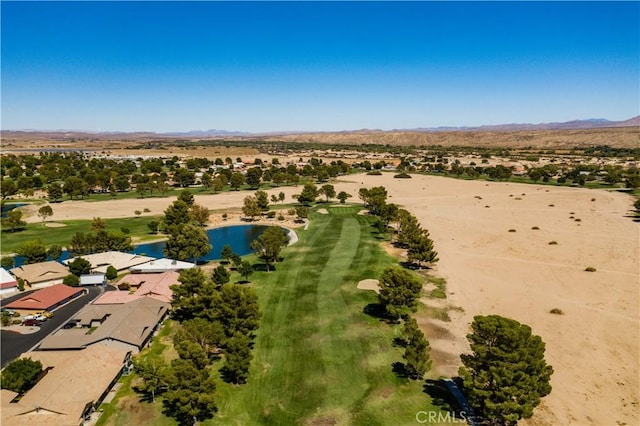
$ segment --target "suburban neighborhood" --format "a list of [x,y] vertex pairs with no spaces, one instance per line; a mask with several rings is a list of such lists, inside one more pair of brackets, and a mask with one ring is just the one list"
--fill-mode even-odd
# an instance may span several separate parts
[[[197,267],[192,263],[163,258],[159,259],[114,251],[83,256],[91,265],[91,272],[81,276],[79,285],[74,287],[63,284],[63,279],[70,274],[68,267],[69,260],[63,263],[52,261],[24,265],[10,270],[0,269],[2,310],[9,313],[10,322],[2,327],[20,333],[20,337],[27,338],[39,329],[41,325],[57,316],[57,310],[88,292],[87,287],[100,288],[98,296],[75,312],[32,348],[17,358],[42,362],[44,374],[34,387],[18,398],[18,393],[2,388],[0,424],[7,425],[79,425],[88,420],[105,398],[113,394],[112,389],[121,375],[129,373],[132,369],[131,356],[138,353],[148,344],[167,316],[171,307],[172,293],[171,286],[178,284],[179,271]],[[109,265],[117,269],[119,275],[107,288],[106,272]],[[3,355],[3,366],[13,360]],[[20,282],[23,286],[25,295],[18,288]]]

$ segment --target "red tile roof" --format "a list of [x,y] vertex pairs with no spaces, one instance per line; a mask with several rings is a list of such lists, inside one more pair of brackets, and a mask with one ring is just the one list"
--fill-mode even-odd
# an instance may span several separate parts
[[56,305],[66,299],[73,297],[79,293],[83,292],[83,288],[75,288],[62,284],[58,284],[34,292],[7,305],[8,308],[16,309],[39,310],[46,310]]

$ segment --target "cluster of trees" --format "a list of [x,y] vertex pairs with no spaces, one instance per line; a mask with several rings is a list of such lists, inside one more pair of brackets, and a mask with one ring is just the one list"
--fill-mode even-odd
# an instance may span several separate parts
[[209,219],[209,210],[195,203],[193,195],[189,190],[183,190],[178,197],[164,212],[164,217],[161,226],[168,236],[164,251],[165,256],[174,259],[185,261],[189,260],[194,261],[209,252],[212,248],[206,232],[203,227]]
[[[37,155],[8,155],[2,157],[0,196],[4,199],[18,193],[31,197],[36,190],[46,190],[50,200],[54,202],[62,200],[65,195],[72,199],[81,199],[96,193],[109,193],[115,198],[119,192],[126,192],[134,188],[140,198],[156,193],[165,196],[171,186],[184,187],[200,184],[204,189],[218,192],[227,187],[233,190],[238,190],[245,185],[252,189],[257,189],[263,184],[272,184],[276,186],[297,184],[301,178],[312,179],[322,182],[350,171],[350,166],[341,160],[332,161],[328,165],[318,158],[312,158],[301,169],[295,163],[283,167],[276,158],[269,164],[259,159],[254,159],[254,167],[248,168],[244,174],[233,170],[234,160],[217,158],[213,161],[205,158],[192,158],[185,160],[183,165],[177,155],[171,158],[129,159],[118,160],[102,158],[88,158],[84,153],[41,153]],[[236,163],[242,163],[242,158],[236,158]],[[203,173],[199,180],[196,173]]]
[[223,380],[237,384],[245,383],[252,357],[251,350],[255,330],[259,327],[260,314],[257,296],[252,288],[236,284],[227,283],[220,285],[206,276],[200,268],[182,271],[179,278],[181,285],[171,286],[174,293],[173,315],[180,323],[173,340],[179,358],[167,364],[158,361],[136,362],[136,370],[143,380],[140,390],[150,395],[153,400],[157,394],[162,394],[165,413],[183,424],[192,424],[195,419],[199,421],[212,417],[215,411],[215,372],[214,363],[224,357],[224,365],[220,370]]

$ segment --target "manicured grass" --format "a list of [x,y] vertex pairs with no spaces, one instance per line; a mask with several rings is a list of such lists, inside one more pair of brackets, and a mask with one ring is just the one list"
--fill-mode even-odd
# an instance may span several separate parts
[[433,409],[428,396],[422,392],[423,381],[413,382],[398,378],[392,371],[392,363],[402,361],[401,350],[392,346],[392,339],[399,334],[401,326],[391,326],[362,312],[366,305],[377,302],[375,293],[356,289],[356,284],[361,279],[378,277],[382,270],[396,261],[384,253],[373,236],[370,217],[355,215],[359,207],[328,208],[329,215],[312,214],[308,231],[298,230],[300,241],[283,252],[284,262],[277,264],[275,272],[254,274],[251,279],[260,299],[263,316],[255,343],[254,355],[248,383],[239,387],[221,383],[218,387],[218,414],[206,424],[257,425],[332,424],[374,425],[414,424],[416,411]]
[[[0,232],[0,242],[1,252],[4,254],[12,253],[18,246],[27,241],[40,239],[47,246],[54,244],[65,246],[69,244],[73,235],[77,232],[91,232],[91,220],[71,220],[67,221],[55,221],[66,226],[60,227],[48,227],[41,223],[32,223],[27,225],[26,229],[15,232]],[[158,239],[158,235],[151,234],[147,224],[152,220],[159,220],[162,216],[152,217],[147,216],[143,217],[138,217],[111,219],[105,219],[108,231],[119,231],[124,227],[129,229],[131,237],[136,237],[141,241],[153,239]]]
[[[145,424],[167,426],[177,425],[176,421],[163,415],[161,398],[157,398],[155,403],[141,401],[141,395],[137,394],[132,388],[137,378],[136,373],[132,372],[128,375],[122,376],[119,381],[122,385],[115,397],[110,403],[102,403],[99,408],[104,411],[95,426],[124,426]],[[151,347],[144,349],[137,357],[142,359],[169,362],[172,350],[171,337],[175,332],[174,321],[166,320],[164,326],[154,339]]]

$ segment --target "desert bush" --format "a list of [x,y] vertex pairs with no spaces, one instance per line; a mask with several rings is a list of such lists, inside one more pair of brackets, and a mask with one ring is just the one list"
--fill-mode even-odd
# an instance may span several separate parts
[[551,241],[547,244],[550,245],[556,245],[558,244],[557,241]]
[[563,315],[564,313],[561,309],[557,308],[554,308],[550,310],[550,313],[553,314],[559,315]]
[[596,272],[596,268],[590,266],[586,268],[585,267],[585,271],[590,272]]
[[537,226],[534,226],[530,229],[534,230],[538,230],[541,229]]
[[368,175],[382,175],[382,172],[378,170],[372,170],[366,173]]
[[148,213],[150,212],[150,209],[149,208],[145,208],[144,207],[143,212]]
[[514,229],[509,229],[508,233],[509,232],[516,232],[516,230]]
[[276,212],[274,211],[270,211],[268,212],[267,213],[267,217],[273,219],[271,218],[275,218],[276,214]]
[[282,221],[286,220],[285,219],[285,218],[281,213],[279,216],[278,214],[277,220]]
[[550,204],[547,206],[551,207],[555,207],[555,205],[554,204]]
[[408,173],[404,172],[394,175],[394,178],[405,179],[410,179],[411,177]]
[[576,218],[575,221],[577,222],[581,222],[581,219],[580,218]]

